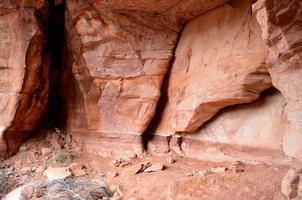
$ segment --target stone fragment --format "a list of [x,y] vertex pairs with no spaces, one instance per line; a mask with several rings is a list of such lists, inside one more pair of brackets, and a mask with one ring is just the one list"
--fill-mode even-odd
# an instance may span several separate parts
[[44,172],[44,174],[50,181],[64,179],[72,175],[71,172],[70,172],[68,167],[48,167]]
[[148,173],[161,171],[164,170],[165,166],[161,163],[154,163],[156,164],[152,164],[149,168],[148,166],[144,171],[144,172]]
[[69,169],[72,174],[73,175],[77,177],[81,176],[85,176],[86,174],[85,166],[81,163],[78,162],[74,163],[73,163],[69,165]]

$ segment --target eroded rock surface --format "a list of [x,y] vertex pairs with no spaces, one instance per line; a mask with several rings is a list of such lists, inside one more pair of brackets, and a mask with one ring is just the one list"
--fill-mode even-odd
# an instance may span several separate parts
[[283,148],[286,154],[293,157],[297,157],[301,158],[302,154],[302,87],[301,89],[302,81],[302,29],[302,2],[299,0],[263,0],[258,2],[254,7],[254,11],[257,15],[257,19],[261,25],[263,32],[262,37],[270,48],[270,54],[267,62],[269,65],[269,72],[272,78],[272,83],[285,97],[287,104],[285,111],[287,116],[287,124],[286,133],[283,139]]
[[190,132],[194,131],[217,113],[221,108],[232,105],[251,102],[257,99],[262,91],[270,87],[271,83],[270,77],[265,66],[265,61],[268,55],[268,49],[261,37],[261,30],[255,17],[251,12],[251,0],[242,0],[236,7],[226,4],[212,10],[190,21],[186,26],[181,35],[175,54],[175,58],[169,78],[168,83],[168,102],[164,109],[157,132]]
[[153,116],[160,94],[160,90],[163,78],[168,69],[169,62],[172,57],[178,34],[183,23],[189,19],[225,2],[224,0],[207,1],[203,0],[197,1],[140,1],[136,0],[124,1],[116,0],[112,1],[82,0],[77,1],[67,0],[66,28],[67,34],[67,60],[65,64],[63,81],[67,110],[67,130],[72,131],[92,131],[122,133],[143,133]]
[[0,122],[1,152],[7,151],[13,153],[27,133],[31,131],[37,126],[46,106],[48,98],[48,73],[49,59],[46,47],[45,28],[47,13],[46,3],[42,1],[14,1],[4,1],[0,2],[0,71],[1,75],[0,80]]

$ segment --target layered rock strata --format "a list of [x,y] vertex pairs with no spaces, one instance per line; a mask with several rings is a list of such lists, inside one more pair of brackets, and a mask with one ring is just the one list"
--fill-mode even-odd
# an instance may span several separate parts
[[279,0],[263,0],[258,2],[254,7],[254,11],[257,15],[257,19],[261,25],[263,32],[262,37],[269,47],[270,54],[267,61],[269,68],[269,72],[272,78],[272,83],[284,96],[287,103],[285,110],[287,118],[286,129],[286,133],[283,139],[283,147],[286,154],[293,157],[302,158],[302,87],[301,89],[302,81],[302,13],[302,2],[299,0],[287,0],[283,1]]
[[66,21],[67,43],[66,61],[64,69],[63,85],[67,108],[67,131],[86,131],[120,133],[143,133],[154,115],[156,106],[161,94],[160,91],[163,78],[167,71],[177,41],[177,37],[183,23],[189,19],[225,2],[221,0],[209,1],[163,1],[159,2],[151,1],[121,1],[117,0],[111,1],[81,0],[77,1],[66,0]]
[[48,98],[49,57],[48,52],[46,47],[45,24],[47,24],[47,5],[41,1],[4,1],[0,2],[0,70],[1,74],[0,81],[0,124],[1,152],[5,152],[14,153],[22,140],[27,134],[37,127],[44,112],[47,104]]

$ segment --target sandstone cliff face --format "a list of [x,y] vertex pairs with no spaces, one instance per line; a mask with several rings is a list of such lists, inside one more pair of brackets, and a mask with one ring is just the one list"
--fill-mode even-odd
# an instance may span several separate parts
[[[231,160],[235,157],[228,148],[232,148],[250,155],[251,161],[260,151],[262,160],[268,160],[274,156],[277,160],[284,153],[290,157],[301,158],[302,154],[302,63],[302,6],[300,0],[259,0],[255,3],[251,0],[232,1],[222,0],[189,0],[185,1],[171,0],[113,0],[109,1],[93,0],[66,0],[65,21],[65,38],[60,90],[65,102],[61,107],[66,108],[65,125],[66,131],[73,134],[73,139],[85,143],[102,155],[110,154],[115,151],[133,150],[138,153],[142,153],[142,138],[147,137],[154,138],[149,141],[152,151],[166,153],[172,150],[192,157],[224,159],[227,154]],[[10,0],[0,4],[0,120],[0,151],[14,152],[24,137],[38,126],[47,105],[48,94],[49,64],[50,60],[46,43],[47,6],[46,1]],[[262,92],[272,86],[281,92],[268,92],[258,100]],[[52,2],[62,7],[62,0]],[[237,104],[248,104],[226,108]],[[154,128],[146,131],[148,126]],[[154,123],[150,125],[152,118]]]
[[284,153],[293,157],[302,157],[302,91],[301,87],[302,83],[302,36],[302,2],[298,0],[289,1],[280,1],[267,0],[263,1],[258,1],[253,10],[257,13],[257,18],[263,30],[263,34],[262,37],[270,48],[270,53],[267,62],[269,65],[269,71],[272,78],[273,85],[284,95],[287,103],[286,107],[287,125],[283,142]]
[[265,65],[265,61],[268,55],[268,49],[261,37],[261,30],[255,17],[251,12],[251,0],[243,0],[234,8],[226,4],[195,18],[188,23],[181,35],[175,54],[175,58],[169,78],[168,83],[168,102],[163,112],[163,116],[157,131],[170,132],[190,132],[194,131],[217,113],[221,108],[232,105],[251,102],[257,99],[262,91],[270,87],[271,81]]
[[0,81],[0,124],[1,152],[8,151],[11,153],[15,152],[22,139],[37,126],[47,104],[48,96],[48,73],[49,57],[45,48],[46,40],[44,32],[45,31],[41,21],[44,17],[41,12],[45,12],[45,4],[40,1],[12,1],[5,1],[5,3],[0,3],[0,70],[1,74]]
[[143,133],[153,116],[160,96],[160,90],[163,78],[167,71],[177,40],[177,36],[182,24],[190,18],[223,3],[223,0],[207,1],[162,1],[158,3],[154,1],[99,1],[87,0],[75,1],[67,0],[66,23],[68,60],[65,65],[63,83],[68,115],[67,120],[67,130],[72,131],[91,131],[121,133]]

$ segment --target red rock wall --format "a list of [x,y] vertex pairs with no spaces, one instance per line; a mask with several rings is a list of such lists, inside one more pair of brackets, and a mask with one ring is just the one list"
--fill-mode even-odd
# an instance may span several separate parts
[[157,131],[166,132],[193,132],[216,114],[220,110],[224,107],[232,105],[252,102],[257,99],[262,91],[270,87],[271,83],[270,77],[267,71],[265,61],[268,55],[268,49],[261,37],[261,30],[255,17],[251,12],[251,1],[247,0],[243,0],[234,8],[226,4],[204,14],[189,21],[182,32],[175,54],[175,58],[169,78],[167,92],[168,100],[164,110]]
[[[285,155],[300,158],[302,154],[302,98],[301,41],[302,29],[301,2],[297,0],[259,0],[255,3],[251,0],[232,1],[220,0],[157,1],[119,0],[104,1],[98,0],[66,0],[65,21],[65,38],[60,90],[64,100],[62,104],[66,112],[64,128],[73,136],[74,141],[81,142],[98,154],[107,155],[119,151],[131,150],[141,154],[143,143],[154,153],[165,153],[172,151],[189,156],[205,159],[235,159],[243,157],[249,160],[257,160],[267,161],[274,159],[281,162]],[[46,4],[41,1],[15,1],[0,2],[0,70],[4,76],[0,77],[0,131],[3,150],[15,151],[22,139],[38,125],[47,104],[48,94],[49,61],[46,45],[45,31],[47,20]],[[273,86],[281,93],[273,89],[269,92],[262,92]],[[62,1],[55,1],[58,5]]]
[[287,0],[283,1],[266,0],[262,1],[258,1],[253,10],[257,13],[257,17],[263,31],[262,39],[266,42],[270,49],[270,53],[267,62],[269,65],[269,72],[272,78],[273,85],[284,95],[287,103],[285,110],[287,118],[286,131],[283,143],[284,152],[289,156],[302,158],[302,87],[301,89],[302,81],[302,2],[299,0]]
[[165,1],[158,3],[151,1],[100,1],[86,0],[75,1],[67,0],[66,5],[67,61],[64,67],[64,73],[63,84],[67,108],[67,130],[72,131],[87,131],[121,133],[134,133],[139,134],[143,133],[154,115],[156,106],[161,94],[160,91],[163,78],[169,68],[169,63],[173,56],[173,51],[176,45],[178,33],[181,29],[181,25],[190,18],[223,3],[223,0],[207,1],[190,1],[186,2],[170,1]]
[[37,127],[44,112],[48,99],[49,56],[46,47],[45,26],[47,15],[47,9],[46,4],[41,1],[13,1],[2,1],[0,4],[0,70],[1,74],[0,81],[0,124],[1,146],[1,152],[8,151],[9,154],[14,153],[22,140],[27,134]]

